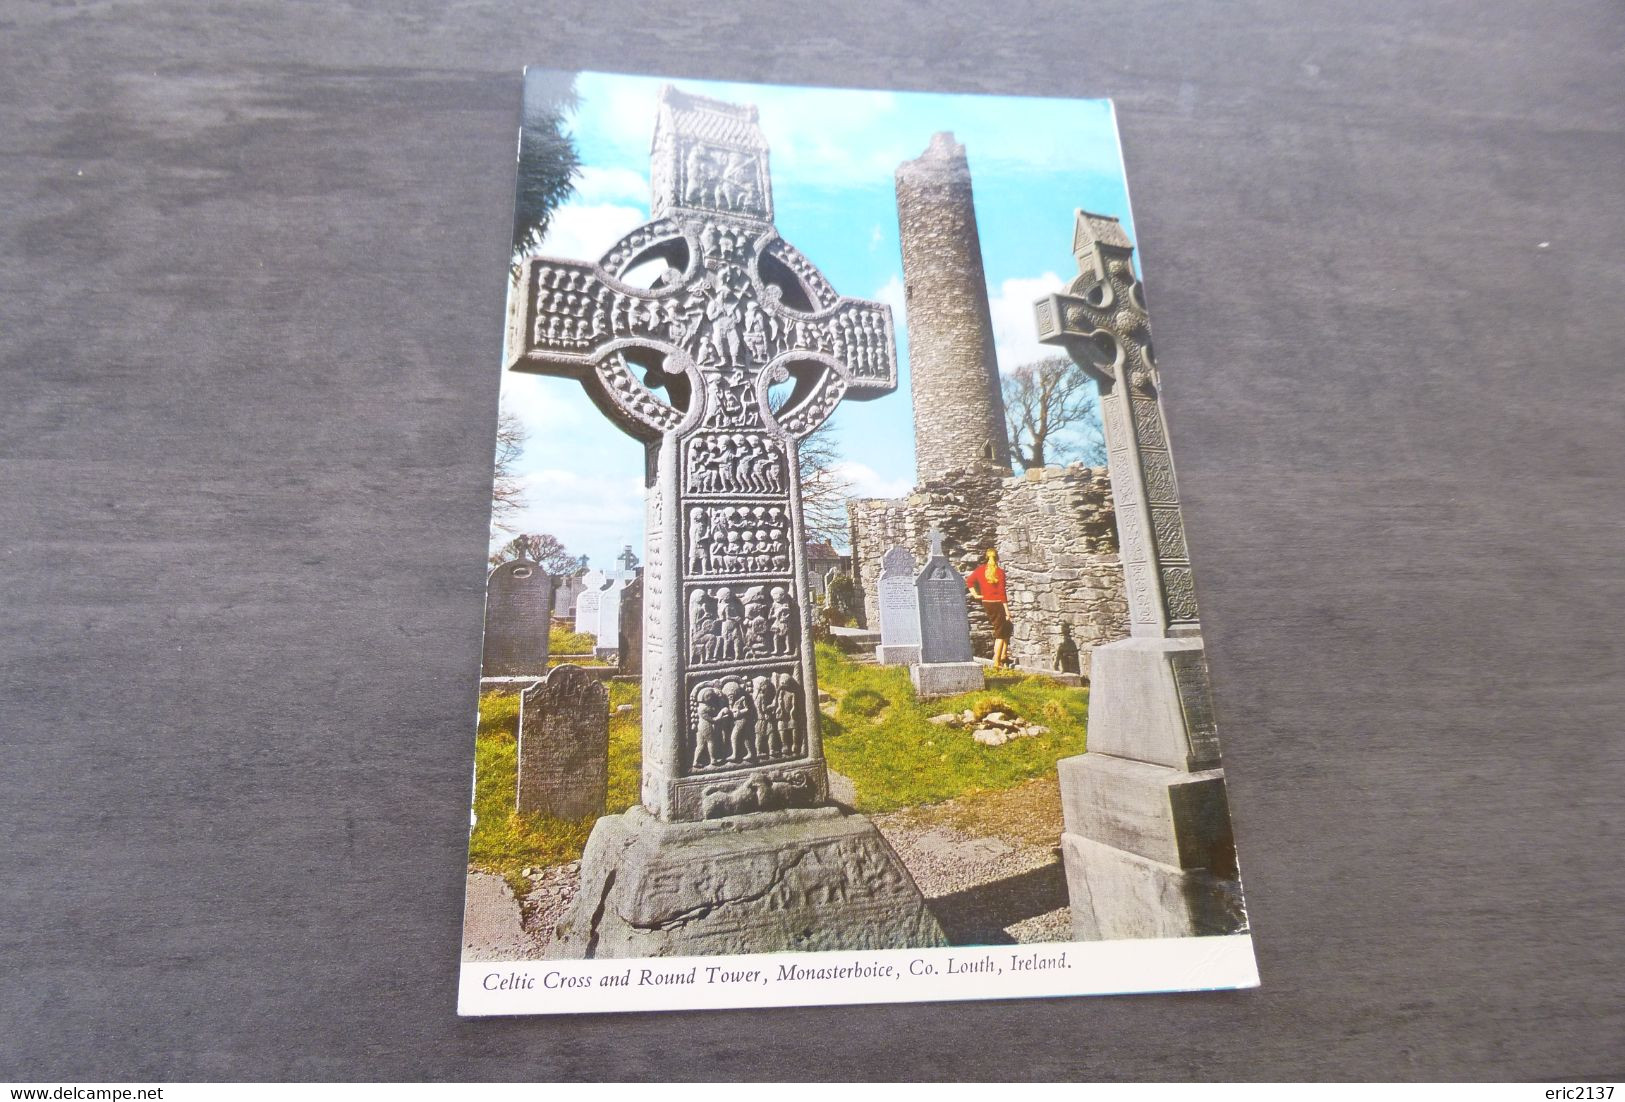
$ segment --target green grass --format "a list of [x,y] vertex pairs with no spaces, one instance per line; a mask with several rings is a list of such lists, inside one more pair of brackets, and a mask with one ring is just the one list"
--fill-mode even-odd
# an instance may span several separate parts
[[593,652],[597,644],[594,636],[588,633],[578,633],[556,626],[551,626],[549,632],[549,654],[589,654]]
[[[1084,752],[1087,693],[1040,676],[989,674],[985,691],[924,702],[916,701],[906,668],[853,663],[831,645],[818,645],[819,686],[835,699],[822,712],[823,747],[830,767],[854,780],[860,810],[878,812],[1013,789],[1039,777],[1052,777],[1057,759]],[[560,864],[579,858],[594,821],[593,817],[570,821],[516,812],[516,733],[520,698],[515,693],[493,692],[482,695],[476,749],[475,824],[470,843],[470,863],[481,870],[504,876],[519,896],[531,890],[522,869]],[[637,683],[610,682],[610,707],[633,704],[630,714],[610,717],[608,814],[620,813],[640,800],[641,710]],[[997,709],[1049,727],[1051,733],[990,748],[974,742],[970,730],[932,725],[928,717],[969,708],[981,715]]]
[[[523,814],[516,812],[518,693],[491,692],[482,695],[476,744],[474,808],[477,820],[470,839],[469,863],[480,870],[503,876],[518,896],[531,889],[521,870],[567,862],[579,858],[596,817],[563,820],[537,814]],[[639,800],[641,751],[639,685],[628,682],[610,682],[608,687],[610,708],[632,703],[634,709],[625,716],[611,716],[609,727],[608,787],[607,812],[621,813]]]
[[[817,653],[820,688],[836,699],[824,708],[822,727],[825,753],[829,766],[854,781],[859,809],[878,812],[1012,787],[1053,770],[1057,759],[1084,752],[1088,693],[1040,676],[989,673],[985,691],[921,702],[916,699],[906,668],[851,663],[833,647],[820,644]],[[974,742],[970,730],[932,725],[928,717],[969,708],[981,715],[997,709],[1049,727],[1051,733],[990,747]]]

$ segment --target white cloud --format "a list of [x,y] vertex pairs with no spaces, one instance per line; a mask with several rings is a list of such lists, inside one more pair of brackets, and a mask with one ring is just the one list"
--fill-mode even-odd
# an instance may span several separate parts
[[1053,272],[1046,272],[1041,277],[1030,279],[1006,279],[996,293],[990,295],[989,304],[993,326],[997,360],[1001,372],[1008,372],[1035,360],[1058,354],[1058,348],[1037,342],[1033,305],[1035,300],[1047,293],[1064,289],[1065,282]]
[[540,251],[544,255],[579,259],[596,260],[628,232],[647,220],[647,212],[641,208],[617,204],[569,202],[554,211]]
[[[520,477],[526,507],[502,522],[508,528],[522,532],[556,535],[572,553],[589,555],[596,566],[607,567],[624,545],[630,543],[641,557],[644,525],[644,489],[641,478],[551,467],[535,470]],[[493,532],[493,544],[501,544],[512,536]]]
[[907,317],[906,310],[906,294],[901,276],[893,275],[888,281],[874,292],[872,298],[890,306],[892,310],[894,325],[899,334],[906,332]]
[[897,498],[909,493],[912,488],[912,481],[907,478],[886,479],[869,466],[855,461],[841,460],[834,464],[832,470],[835,475],[849,484],[849,496],[863,498]]

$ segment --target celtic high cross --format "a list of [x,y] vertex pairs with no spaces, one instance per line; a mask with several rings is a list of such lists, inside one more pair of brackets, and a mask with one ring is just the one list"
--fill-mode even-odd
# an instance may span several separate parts
[[842,398],[873,399],[897,387],[893,324],[888,306],[838,296],[817,269],[776,234],[766,145],[754,106],[726,104],[667,88],[661,92],[652,148],[652,220],[625,236],[596,263],[538,257],[527,260],[510,305],[509,369],[576,378],[612,423],[647,444],[643,683],[643,805],[663,820],[694,820],[827,802],[804,564],[805,538],[797,458],[798,444],[828,418]]
[[1133,636],[1177,637],[1199,635],[1192,570],[1186,541],[1142,290],[1132,265],[1133,246],[1116,219],[1079,210],[1075,216],[1074,252],[1080,272],[1064,293],[1051,294],[1034,304],[1039,340],[1060,346],[1098,382],[1112,491]]

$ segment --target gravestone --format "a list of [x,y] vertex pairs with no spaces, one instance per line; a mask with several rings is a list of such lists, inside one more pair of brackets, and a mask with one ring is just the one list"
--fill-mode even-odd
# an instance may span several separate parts
[[[797,449],[845,397],[868,400],[896,390],[895,335],[887,306],[840,297],[811,262],[775,233],[767,156],[755,109],[687,95],[667,86],[660,95],[652,151],[652,221],[633,230],[596,262],[529,257],[510,301],[510,369],[578,378],[607,417],[646,446],[642,806],[598,821],[582,856],[580,889],[551,949],[557,955],[630,956],[932,945],[944,939],[911,877],[872,823],[831,803],[819,729],[815,669],[807,621],[806,536],[797,483]],[[664,264],[665,273],[646,289],[624,278],[646,264]]]
[[962,576],[943,552],[941,532],[934,525],[930,532],[930,553],[915,581],[919,613],[920,659],[911,668],[911,677],[918,696],[926,698],[978,690],[985,687],[985,674],[974,658],[969,631],[968,588]]
[[617,576],[600,592],[598,623],[594,634],[596,639],[595,654],[601,659],[606,659],[615,652],[619,636],[621,600],[628,582],[625,578]]
[[879,625],[882,640],[876,651],[877,660],[883,665],[910,665],[920,662],[920,612],[916,582],[916,564],[913,554],[905,548],[893,545],[881,558],[882,569],[877,582]]
[[1116,219],[1080,211],[1076,214],[1074,250],[1080,273],[1063,293],[1047,295],[1034,305],[1039,339],[1062,347],[1098,384],[1130,617],[1131,638],[1096,647],[1092,653],[1087,753],[1058,762],[1065,824],[1062,843],[1075,935],[1080,939],[1168,937],[1235,932],[1246,928],[1192,577],[1145,304],[1132,264],[1133,246]]
[[555,579],[554,592],[554,616],[568,618],[573,624],[578,596],[583,589],[582,574],[569,574]]
[[603,598],[603,590],[608,582],[606,576],[597,570],[587,571],[582,580],[582,591],[577,595],[575,618],[575,632],[589,634],[597,638],[601,624],[601,610]]
[[636,568],[639,564],[638,557],[633,553],[630,545],[626,545],[621,555],[616,558],[621,568],[620,577],[629,583],[636,575]]
[[517,756],[517,810],[571,820],[604,813],[607,796],[608,742],[608,694],[603,682],[582,668],[568,664],[554,667],[545,678],[521,693]]
[[643,633],[643,579],[639,577],[629,583],[622,592],[619,611],[618,644],[618,672],[622,675],[639,675],[642,669]]
[[551,578],[533,560],[517,559],[499,565],[488,574],[481,678],[545,676],[548,667],[549,633],[553,588]]

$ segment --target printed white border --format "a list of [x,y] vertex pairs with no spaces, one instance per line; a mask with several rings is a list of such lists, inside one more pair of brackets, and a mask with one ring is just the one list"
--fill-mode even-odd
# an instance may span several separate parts
[[465,962],[461,966],[458,1013],[466,1017],[884,1003],[1046,997],[1252,988],[1260,985],[1250,934],[1228,936],[919,949],[628,959]]

